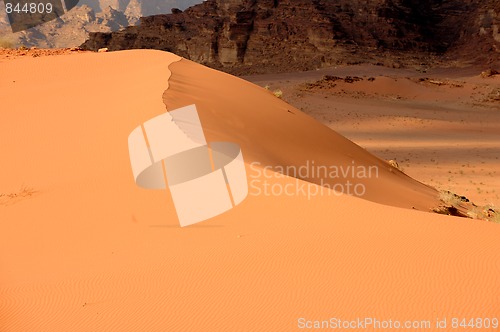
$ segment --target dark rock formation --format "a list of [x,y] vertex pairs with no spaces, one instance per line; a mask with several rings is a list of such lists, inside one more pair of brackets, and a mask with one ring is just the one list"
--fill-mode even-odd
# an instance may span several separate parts
[[137,48],[151,48],[170,51],[192,60],[233,73],[308,70],[343,62],[382,61],[389,55],[402,61],[422,61],[430,56],[441,56],[446,61],[456,60],[479,61],[483,64],[497,62],[500,49],[500,1],[495,0],[257,0],[209,0],[174,14],[152,16],[141,19],[140,25],[112,33],[92,33],[82,48],[94,50],[105,47],[114,50]]

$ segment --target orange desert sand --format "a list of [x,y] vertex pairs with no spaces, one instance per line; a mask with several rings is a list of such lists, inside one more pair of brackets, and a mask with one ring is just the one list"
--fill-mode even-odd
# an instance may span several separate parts
[[[298,319],[319,320],[373,317],[382,320],[430,320],[434,331],[436,319],[500,317],[500,226],[495,223],[428,213],[438,202],[438,191],[414,180],[263,89],[248,82],[202,66],[169,53],[143,50],[106,53],[93,53],[0,60],[0,155],[0,331],[298,331]],[[180,228],[169,192],[140,189],[133,181],[126,138],[135,127],[163,112],[196,103],[208,141],[231,141],[241,145],[249,181],[255,178],[279,185],[303,183],[315,188],[314,180],[273,176],[271,169],[257,176],[252,162],[273,166],[298,166],[311,159],[322,165],[351,165],[378,166],[380,173],[377,179],[351,179],[366,186],[366,197],[324,194],[309,198],[304,195],[251,195],[253,190],[242,204],[222,215],[193,226]]]

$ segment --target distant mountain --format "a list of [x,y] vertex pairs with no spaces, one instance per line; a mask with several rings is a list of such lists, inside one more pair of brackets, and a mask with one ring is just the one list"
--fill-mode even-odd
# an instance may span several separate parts
[[184,9],[194,4],[202,2],[200,0],[81,0],[77,7],[55,20],[28,30],[17,33],[11,32],[4,5],[0,2],[0,40],[7,41],[18,46],[37,47],[72,47],[81,45],[88,37],[89,32],[112,32],[128,26],[133,26],[139,22],[140,17],[156,14],[170,13],[173,8]]
[[424,67],[433,65],[440,61],[445,64],[459,63],[479,63],[485,65],[500,64],[500,0],[262,0],[209,0],[178,13],[152,16],[141,19],[140,25],[112,33],[91,33],[89,39],[82,47],[89,49],[107,47],[112,50],[136,48],[151,48],[167,50],[201,63],[233,73],[307,70],[349,62],[368,62],[398,65],[402,63],[420,64]]
[[139,17],[155,15],[170,12],[172,8],[185,9],[197,3],[201,3],[203,0],[125,0],[82,0],[78,3],[81,5],[87,5],[97,13],[109,7],[122,12],[133,12]]

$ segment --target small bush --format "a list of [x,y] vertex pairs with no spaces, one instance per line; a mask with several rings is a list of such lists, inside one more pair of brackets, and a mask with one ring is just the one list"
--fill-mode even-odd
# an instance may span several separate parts
[[403,172],[403,169],[396,160],[390,160],[388,161],[389,165],[390,165],[395,168],[402,172]]
[[273,91],[274,96],[276,96],[276,97],[281,99],[283,95],[283,94],[282,90],[278,89]]
[[0,38],[0,50],[1,48],[6,49],[12,49],[16,47],[15,43],[10,40],[2,38]]
[[37,191],[30,187],[25,186],[23,185],[19,190],[19,191],[11,193],[5,194],[7,193],[0,193],[0,206],[4,205],[8,205],[17,201],[25,198],[30,197],[38,193]]

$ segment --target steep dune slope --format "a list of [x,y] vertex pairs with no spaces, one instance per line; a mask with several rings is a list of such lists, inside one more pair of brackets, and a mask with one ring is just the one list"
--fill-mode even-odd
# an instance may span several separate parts
[[[426,211],[438,205],[437,191],[412,179],[325,126],[277,98],[270,92],[247,82],[223,73],[218,72],[187,60],[182,60],[170,66],[174,72],[170,80],[170,88],[164,93],[164,101],[170,110],[193,103],[197,105],[207,138],[212,141],[227,140],[239,143],[244,150],[246,163],[259,163],[262,167],[271,166],[274,170],[291,166],[293,170],[287,173],[292,176],[293,171],[305,166],[310,172],[303,172],[301,178],[317,184],[324,184],[331,188],[340,183],[347,193],[348,183],[361,184],[367,189],[362,197],[372,201],[395,206],[420,209]],[[337,177],[313,174],[313,166],[333,168],[349,170],[346,175]],[[353,175],[352,170],[360,168],[368,170],[374,166],[378,172],[369,177],[359,176],[357,170]]]

